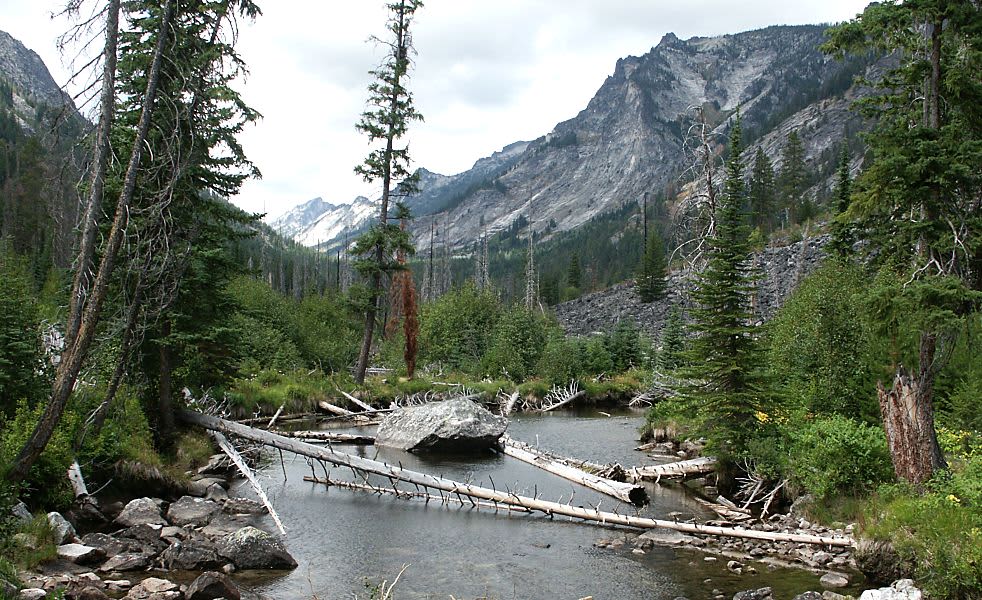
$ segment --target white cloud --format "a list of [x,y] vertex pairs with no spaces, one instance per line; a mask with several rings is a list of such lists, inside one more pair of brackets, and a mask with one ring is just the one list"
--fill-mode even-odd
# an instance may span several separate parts
[[[499,0],[495,2],[468,0],[427,0],[417,16],[414,33],[418,53],[410,87],[426,122],[413,125],[408,138],[416,165],[449,175],[467,169],[477,159],[517,140],[536,138],[584,108],[620,57],[644,54],[670,30],[682,38],[726,34],[772,25],[834,22],[850,18],[864,8],[864,0],[684,0]],[[264,13],[255,23],[241,26],[239,50],[252,72],[243,85],[244,97],[266,117],[242,136],[246,152],[264,174],[264,180],[247,183],[236,202],[248,210],[265,210],[274,216],[318,194],[331,202],[346,202],[358,195],[374,195],[378,189],[361,181],[352,171],[368,151],[367,140],[353,129],[367,98],[368,71],[380,62],[381,48],[367,40],[373,35],[384,36],[385,13],[383,0],[340,3],[317,0],[259,0]],[[60,81],[67,80],[66,72],[53,41],[66,24],[47,17],[64,0],[0,0],[0,27],[39,53]]]

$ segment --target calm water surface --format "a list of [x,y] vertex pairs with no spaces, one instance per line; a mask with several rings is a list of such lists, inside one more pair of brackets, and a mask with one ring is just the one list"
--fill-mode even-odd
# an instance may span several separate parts
[[[710,590],[717,587],[731,597],[736,591],[768,585],[774,587],[778,598],[788,598],[807,589],[820,589],[815,576],[796,570],[767,571],[761,564],[761,575],[740,577],[726,572],[725,562],[706,563],[703,554],[657,547],[643,555],[593,548],[594,540],[614,535],[609,529],[558,519],[403,500],[338,489],[302,481],[312,470],[303,457],[285,454],[286,481],[278,458],[261,471],[266,490],[287,528],[286,545],[301,566],[289,574],[248,579],[255,589],[271,599],[369,597],[365,585],[392,579],[408,564],[395,591],[398,599],[450,598],[539,599],[634,599],[711,598]],[[593,409],[515,416],[508,429],[511,436],[561,454],[603,463],[616,461],[626,466],[655,462],[634,449],[642,413],[616,410],[608,417]],[[575,505],[601,504],[601,509],[634,512],[631,507],[513,459],[500,455],[460,458],[421,456],[390,449],[344,446],[337,449],[461,481],[508,489],[531,496],[534,490],[545,500],[572,500]],[[708,516],[679,486],[649,486],[650,504],[640,514],[664,518],[670,513],[681,513],[682,518]],[[330,477],[352,479],[351,472],[335,468]],[[238,494],[251,494],[239,484]]]

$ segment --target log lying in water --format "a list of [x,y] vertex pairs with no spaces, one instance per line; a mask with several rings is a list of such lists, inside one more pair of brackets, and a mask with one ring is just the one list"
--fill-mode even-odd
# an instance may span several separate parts
[[366,445],[371,445],[375,443],[375,438],[371,436],[353,434],[337,433],[325,431],[278,431],[277,433],[286,437],[297,439],[330,443]]
[[521,496],[514,493],[467,484],[412,471],[378,461],[342,453],[229,421],[190,411],[179,411],[178,418],[190,424],[230,434],[322,461],[386,477],[394,481],[402,481],[419,486],[470,498],[519,507],[541,512],[549,516],[560,515],[608,526],[621,526],[645,529],[664,528],[688,533],[823,545],[850,547],[854,545],[852,538],[769,532],[734,528],[718,527],[648,518],[636,517]]
[[351,402],[357,406],[361,408],[366,412],[375,412],[378,410],[363,402],[359,399],[351,394],[347,393],[342,390],[339,390],[341,394]]
[[278,515],[258,481],[239,453],[222,433],[213,429],[210,433],[212,437],[220,447],[228,456],[248,481],[260,500],[266,507],[271,517],[282,534],[286,533],[284,526]]
[[379,495],[392,495],[398,498],[407,499],[422,499],[426,501],[438,501],[445,504],[451,504],[467,506],[472,506],[478,509],[482,507],[492,509],[528,513],[534,512],[525,507],[500,504],[486,501],[469,499],[466,500],[462,497],[447,495],[442,496],[421,491],[407,490],[377,486],[367,483],[359,483],[309,476],[304,476],[304,481],[326,485],[330,487],[338,487],[349,490],[370,492]]
[[[316,413],[292,413],[294,414],[280,415],[277,419],[277,421],[282,421],[306,419],[317,417]],[[266,423],[270,420],[269,417],[263,416],[258,417],[248,418],[237,420],[236,422],[246,425],[251,425],[255,424]]]
[[648,503],[648,496],[644,486],[610,480],[584,471],[559,458],[547,455],[528,445],[513,439],[506,435],[502,439],[504,453],[517,459],[604,494],[638,506],[642,506]]
[[632,481],[651,480],[658,481],[662,478],[683,477],[709,473],[715,470],[717,460],[713,457],[702,457],[694,459],[663,464],[638,467],[633,467],[626,472],[628,476]]

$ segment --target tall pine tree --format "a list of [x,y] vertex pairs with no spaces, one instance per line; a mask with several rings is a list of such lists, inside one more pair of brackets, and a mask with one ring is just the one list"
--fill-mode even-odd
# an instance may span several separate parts
[[782,204],[781,208],[791,214],[787,224],[800,222],[802,210],[806,202],[804,196],[807,180],[807,173],[804,158],[804,148],[797,130],[792,130],[788,135],[782,154],[782,162],[779,180]]
[[690,329],[695,335],[688,353],[685,374],[691,382],[683,391],[683,396],[695,410],[715,451],[724,463],[744,453],[746,440],[753,434],[756,413],[763,408],[763,388],[758,375],[757,345],[751,319],[751,297],[754,274],[750,263],[749,228],[745,221],[745,191],[741,161],[741,126],[737,117],[730,134],[730,155],[726,166],[727,178],[717,213],[717,228],[709,243],[708,261],[693,293],[694,306],[691,310],[692,322]]
[[776,209],[774,171],[770,160],[759,146],[755,154],[749,193],[749,205],[752,227],[760,228],[763,233],[772,230],[775,220],[774,213]]
[[663,240],[657,232],[651,231],[648,237],[644,255],[642,259],[641,267],[637,276],[636,285],[637,292],[641,301],[647,303],[659,300],[665,296],[667,283],[666,278],[667,265]]
[[848,146],[844,145],[841,151],[834,193],[834,205],[835,215],[831,223],[831,239],[829,243],[830,250],[835,256],[842,257],[848,256],[852,250],[854,239],[853,227],[846,215],[850,203],[851,183]]

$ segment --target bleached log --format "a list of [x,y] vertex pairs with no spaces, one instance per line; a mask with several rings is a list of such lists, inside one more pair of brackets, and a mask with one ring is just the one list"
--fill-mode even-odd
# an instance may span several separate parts
[[752,519],[752,516],[740,510],[731,508],[724,504],[711,502],[697,497],[694,499],[701,505],[711,510],[720,516],[731,521],[736,522],[746,521]]
[[323,431],[282,431],[277,433],[291,438],[312,441],[317,441],[329,443],[368,445],[375,444],[375,438],[371,436]]
[[648,503],[647,492],[643,486],[610,480],[581,470],[560,459],[549,456],[528,445],[513,439],[506,435],[502,437],[503,447],[503,452],[507,455],[604,494],[638,506],[642,506]]
[[177,416],[185,422],[212,430],[231,434],[263,444],[333,464],[383,476],[390,479],[481,500],[521,507],[551,516],[560,515],[608,526],[621,526],[645,529],[664,528],[688,533],[835,546],[851,547],[855,544],[851,538],[770,532],[735,528],[728,528],[631,516],[521,496],[512,492],[486,488],[412,471],[382,462],[338,452],[330,448],[320,447],[236,423],[190,411],[180,411]]
[[265,429],[272,429],[274,426],[277,420],[281,414],[286,404],[281,404],[275,413],[269,421]]
[[367,412],[376,412],[376,409],[364,402],[359,399],[351,394],[339,389],[338,391],[347,399],[354,404],[362,409]]
[[638,467],[633,467],[627,471],[628,477],[634,481],[649,480],[658,481],[662,478],[685,477],[692,475],[709,473],[715,470],[716,462],[715,457],[702,457],[694,459],[663,464]]
[[340,416],[351,416],[355,414],[354,412],[348,410],[341,407],[322,400],[318,402],[318,406],[323,410]]
[[585,395],[585,390],[580,390],[574,394],[570,395],[561,401],[541,409],[541,412],[549,412],[553,410],[557,409],[568,404],[577,399]]
[[78,498],[88,496],[87,488],[77,460],[74,459],[67,472],[67,476],[72,487],[75,498]]
[[464,498],[450,495],[441,496],[420,491],[377,486],[366,483],[360,483],[309,476],[304,476],[304,481],[357,491],[365,491],[380,495],[391,495],[398,498],[409,499],[413,498],[452,504],[459,505],[489,508],[495,510],[500,510],[527,513],[534,512],[526,507],[501,504],[480,500],[464,500]]
[[514,409],[514,407],[520,395],[518,391],[514,391],[507,399],[502,408],[501,415],[506,417],[510,415]]
[[212,429],[210,433],[223,451],[227,454],[229,458],[246,478],[256,493],[260,500],[266,507],[282,535],[286,533],[284,526],[275,510],[258,481],[239,453],[222,433]]
[[[313,418],[317,417],[317,413],[294,413],[292,414],[282,415],[276,420],[281,422],[283,421]],[[269,422],[267,416],[262,416],[260,417],[246,418],[237,420],[236,422],[246,425],[260,424]]]

